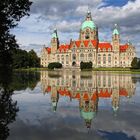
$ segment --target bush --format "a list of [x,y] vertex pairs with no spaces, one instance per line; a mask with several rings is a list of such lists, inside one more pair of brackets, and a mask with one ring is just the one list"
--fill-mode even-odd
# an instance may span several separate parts
[[137,57],[134,57],[134,58],[131,63],[131,67],[133,68],[137,68],[138,66],[138,61]]
[[81,62],[80,64],[80,68],[81,70],[86,69],[92,69],[92,62]]
[[62,68],[62,64],[58,62],[52,62],[54,63],[49,63],[48,68],[48,69],[61,68]]

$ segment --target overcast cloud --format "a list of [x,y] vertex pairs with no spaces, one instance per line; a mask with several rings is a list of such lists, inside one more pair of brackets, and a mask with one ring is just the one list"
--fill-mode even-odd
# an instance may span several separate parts
[[31,13],[30,17],[25,17],[21,22],[18,27],[19,28],[14,29],[13,33],[17,35],[17,39],[20,46],[24,49],[28,48],[28,50],[34,48],[39,54],[42,47],[39,47],[45,44],[49,46],[50,42],[51,34],[54,28],[57,28],[60,40],[61,43],[66,42],[67,44],[72,37],[74,40],[78,39],[80,27],[82,22],[85,18],[86,13],[88,9],[88,4],[92,13],[93,19],[99,28],[99,33],[100,41],[111,41],[111,35],[114,23],[116,23],[119,25],[121,36],[122,43],[127,42],[128,39],[135,45],[138,51],[140,51],[139,47],[140,23],[140,0],[135,0],[131,1],[125,0],[122,3],[120,0],[112,2],[111,0],[87,0],[89,1],[81,0],[76,1],[74,0],[32,0],[33,2],[31,9]]

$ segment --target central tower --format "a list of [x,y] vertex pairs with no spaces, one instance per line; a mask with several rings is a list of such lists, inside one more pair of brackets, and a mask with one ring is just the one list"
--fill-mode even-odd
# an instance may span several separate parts
[[85,20],[82,24],[80,31],[80,34],[79,39],[82,40],[98,40],[98,29],[93,20],[92,19],[91,13],[88,9],[87,14]]

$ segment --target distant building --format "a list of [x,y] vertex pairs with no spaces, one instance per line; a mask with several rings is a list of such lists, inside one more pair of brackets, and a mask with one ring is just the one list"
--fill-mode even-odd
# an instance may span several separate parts
[[57,30],[54,30],[54,32],[52,35],[51,42],[51,46],[49,47],[44,47],[41,53],[41,64],[43,67],[47,67],[49,63],[54,62],[58,62],[62,63],[63,67],[69,67],[67,68],[75,67],[79,67],[81,62],[90,62],[90,60],[93,64],[93,67],[131,67],[131,63],[133,59],[136,55],[135,48],[129,41],[125,44],[121,44],[120,41],[120,34],[116,24],[115,26],[112,35],[112,41],[111,43],[107,42],[100,42],[98,36],[98,28],[97,26],[92,19],[91,12],[89,11],[88,10],[85,20],[82,24],[79,35],[79,40],[73,41],[75,40],[70,40],[70,44],[59,44],[59,38],[57,32]]

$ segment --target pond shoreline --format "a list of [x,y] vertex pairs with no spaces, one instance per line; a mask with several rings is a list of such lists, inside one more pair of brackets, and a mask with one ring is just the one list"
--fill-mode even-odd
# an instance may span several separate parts
[[[80,69],[75,69],[76,70],[78,70],[82,72],[87,72],[85,71],[89,72],[88,71],[98,72],[99,70],[99,72],[103,71],[117,73],[132,74],[140,74],[140,69],[136,69],[124,68],[96,68],[92,69],[85,69],[81,71]],[[36,71],[51,71],[66,70],[74,70],[74,69],[60,69],[50,70],[47,68],[23,68],[19,69],[14,69],[14,71],[26,71],[24,72],[29,71],[33,71],[31,72]]]

